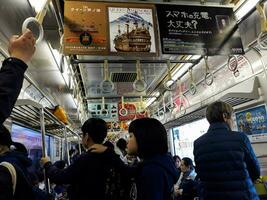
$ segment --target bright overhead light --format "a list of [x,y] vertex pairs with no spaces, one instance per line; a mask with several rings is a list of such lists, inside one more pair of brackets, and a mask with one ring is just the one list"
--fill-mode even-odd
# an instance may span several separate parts
[[237,20],[239,20],[243,18],[250,10],[256,6],[256,4],[261,0],[246,0],[245,2],[240,5],[241,6],[237,8],[235,13]]
[[155,97],[151,97],[153,98],[149,98],[146,103],[146,107],[150,106],[157,98]]
[[190,63],[186,63],[184,64],[178,68],[173,72],[172,77],[173,80],[177,80],[179,78],[187,71],[189,70],[187,69],[193,65]]
[[35,9],[36,13],[40,12],[43,8],[47,0],[29,0],[29,2],[34,9]]
[[160,92],[156,92],[155,95],[157,97],[161,96],[160,95]]

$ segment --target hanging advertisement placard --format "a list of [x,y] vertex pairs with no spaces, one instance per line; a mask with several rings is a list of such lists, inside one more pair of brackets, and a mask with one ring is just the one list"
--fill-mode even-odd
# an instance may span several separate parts
[[238,130],[239,131],[246,133],[247,135],[266,134],[267,134],[267,117],[265,104],[260,106],[256,107],[236,113],[236,119]]
[[232,30],[236,23],[234,17],[233,8],[219,7],[198,6],[178,5],[168,5],[160,4],[156,5],[159,24],[162,53],[167,54],[214,55],[221,54],[225,55],[234,54],[242,54],[244,53],[239,32],[237,31],[230,38],[224,46],[223,44],[224,40],[229,37]]
[[133,55],[152,56],[156,56],[158,51],[157,50],[157,33],[157,29],[155,17],[155,8],[153,5],[131,4],[117,4],[113,3],[108,6],[109,30],[109,37],[110,53],[113,54]]
[[77,1],[65,1],[64,20],[64,54],[70,54],[101,55],[107,55],[109,50],[108,49],[107,18],[106,5],[107,4],[101,3],[83,2]]

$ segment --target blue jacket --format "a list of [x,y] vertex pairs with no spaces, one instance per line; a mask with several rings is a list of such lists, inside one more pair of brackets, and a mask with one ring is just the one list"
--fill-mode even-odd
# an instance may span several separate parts
[[178,175],[178,171],[175,166],[174,162],[172,158],[169,154],[163,154],[165,155],[160,155],[146,160],[141,164],[139,173],[136,179],[137,193],[137,200],[169,200],[172,193],[174,184],[176,183],[179,177]]
[[204,190],[204,199],[217,200],[259,200],[259,198],[254,187],[253,182],[255,180],[260,176],[260,167],[248,138],[244,133],[231,131],[226,123],[214,123],[210,125],[207,133],[197,139],[194,143],[194,152],[196,167],[196,171],[203,184]]

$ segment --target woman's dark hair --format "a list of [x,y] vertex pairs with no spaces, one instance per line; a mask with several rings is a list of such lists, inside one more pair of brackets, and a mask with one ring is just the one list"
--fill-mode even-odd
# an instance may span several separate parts
[[208,106],[206,112],[206,117],[209,123],[224,122],[224,117],[228,119],[230,119],[233,112],[233,108],[228,104],[224,102],[218,101],[216,101]]
[[176,163],[177,158],[181,163],[181,158],[177,155],[173,156],[174,163],[175,161]]
[[4,145],[5,146],[10,147],[10,146],[12,143],[11,135],[9,131],[4,125],[0,124],[0,145]]
[[84,137],[87,134],[91,137],[94,142],[100,144],[103,142],[107,135],[107,126],[106,122],[102,119],[98,118],[90,118],[84,123],[81,129],[83,133]]
[[156,119],[152,118],[140,118],[142,119],[137,119],[131,122],[130,126],[129,127],[129,133],[133,133],[136,139],[138,148],[138,155],[142,158],[147,158],[156,155],[163,154],[167,153],[168,149],[167,140],[167,133],[165,128],[161,123],[161,122]]
[[187,167],[190,167],[190,169],[193,169],[194,167],[192,159],[189,158],[189,157],[185,157],[181,159],[184,161],[184,165]]

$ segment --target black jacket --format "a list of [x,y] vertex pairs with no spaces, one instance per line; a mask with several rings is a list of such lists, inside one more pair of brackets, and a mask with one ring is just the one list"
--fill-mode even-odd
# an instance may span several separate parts
[[256,179],[260,176],[260,167],[248,138],[244,133],[231,131],[226,123],[214,123],[209,126],[208,132],[199,138],[194,143],[194,154],[196,166],[196,171],[204,187],[204,199],[213,200],[242,200],[257,200],[259,199],[252,181]]
[[27,68],[27,65],[22,61],[18,59],[14,58],[9,58],[3,61],[2,67],[0,71],[0,124],[2,124],[9,116],[17,99],[23,84],[24,73]]
[[178,171],[171,156],[168,154],[164,154],[162,155],[154,156],[154,157],[147,159],[142,162],[138,168],[140,168],[137,177],[136,175],[137,196],[137,200],[167,200],[171,199],[172,194],[174,185],[177,181],[179,177],[178,175]]
[[1,166],[0,167],[0,200],[25,200],[25,199],[29,200],[33,200],[35,199],[31,184],[29,179],[26,174],[22,169],[27,166],[22,166],[26,163],[23,164],[22,162],[28,162],[20,156],[16,157],[13,153],[8,153],[8,154],[4,156],[0,156],[0,162],[6,161],[12,164],[15,168],[17,177],[17,181],[15,193],[13,198],[12,178],[10,172],[5,167]]
[[[21,89],[23,83],[24,73],[28,66],[22,61],[18,59],[14,58],[9,58],[3,61],[2,67],[0,71],[0,124],[2,124],[5,120],[10,115]],[[4,167],[0,165],[0,200],[7,200],[12,199],[16,200],[29,199],[29,200],[34,199],[31,188],[24,174],[22,169],[19,167],[21,160],[18,159],[10,154],[2,158],[0,162],[5,161],[11,162],[16,170],[17,176],[17,180],[16,191],[13,199],[12,195],[12,179],[9,171]]]
[[112,159],[115,153],[110,151],[105,151],[104,153],[100,154],[90,152],[86,152],[81,155],[77,160],[75,160],[73,164],[62,170],[58,169],[58,168],[51,164],[51,162],[45,164],[45,168],[48,176],[51,182],[58,184],[70,184],[70,190],[68,194],[71,200],[104,200],[105,196],[105,186],[109,171],[112,167]]

